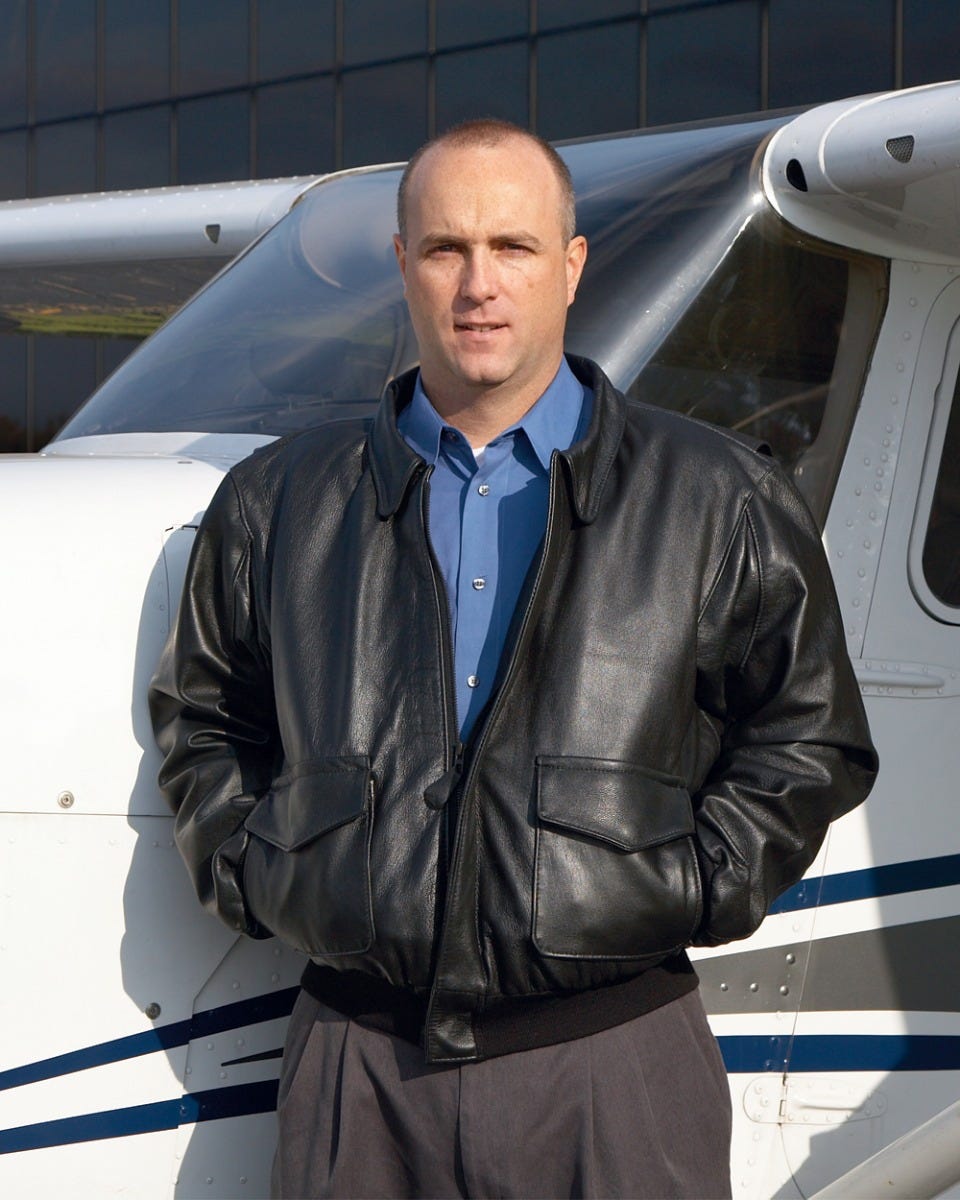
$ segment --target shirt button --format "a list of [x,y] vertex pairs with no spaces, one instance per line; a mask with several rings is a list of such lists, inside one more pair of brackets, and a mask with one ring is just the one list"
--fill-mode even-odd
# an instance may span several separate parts
[[473,579],[472,585],[475,590],[483,590],[486,582],[484,578],[480,577]]
[[467,683],[468,687],[472,688],[476,688],[479,684],[479,678],[475,675],[470,675],[467,679]]
[[489,494],[490,490],[490,484],[483,483],[478,486],[477,491],[481,496],[485,496]]

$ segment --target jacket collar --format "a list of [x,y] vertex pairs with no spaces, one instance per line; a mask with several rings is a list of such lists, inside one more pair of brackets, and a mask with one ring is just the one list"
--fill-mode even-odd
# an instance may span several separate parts
[[606,482],[622,439],[626,418],[626,402],[596,363],[589,359],[568,354],[566,358],[576,377],[593,392],[593,405],[590,423],[583,439],[559,455],[568,468],[573,504],[578,517],[584,524],[592,523],[598,515]]
[[411,401],[419,368],[413,368],[399,376],[388,385],[375,416],[369,439],[371,468],[377,499],[377,511],[380,518],[385,519],[396,513],[413,478],[424,461],[406,442],[397,429],[397,415]]
[[[567,355],[567,360],[575,376],[594,393],[590,424],[583,439],[558,455],[566,466],[575,512],[582,522],[591,523],[598,514],[605,484],[622,436],[625,420],[625,399],[615,389],[597,365],[588,359]],[[395,379],[388,387],[376,415],[370,436],[371,468],[377,499],[377,514],[384,520],[396,513],[423,459],[410,448],[397,429],[397,414],[412,398],[418,370],[414,368]]]

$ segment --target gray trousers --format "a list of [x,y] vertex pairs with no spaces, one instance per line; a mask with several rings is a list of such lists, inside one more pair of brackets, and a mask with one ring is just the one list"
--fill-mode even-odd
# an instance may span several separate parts
[[271,1187],[276,1198],[341,1197],[616,1197],[647,1200],[728,1198],[731,1103],[723,1062],[696,991],[632,1021],[576,1040],[459,1066],[426,1066],[419,1048],[383,1032],[366,1029],[301,992],[292,1015],[282,1066],[278,1107],[279,1137]]

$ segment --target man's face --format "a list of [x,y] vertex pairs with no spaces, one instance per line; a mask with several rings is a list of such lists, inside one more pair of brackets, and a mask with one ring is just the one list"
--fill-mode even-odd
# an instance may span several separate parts
[[560,185],[550,163],[537,145],[517,135],[493,147],[436,146],[416,166],[408,193],[406,245],[394,238],[412,322],[419,346],[424,387],[436,406],[446,407],[492,391],[511,399],[528,396],[531,405],[548,386],[560,364],[567,307],[573,300],[586,255],[586,242],[579,236],[567,244],[563,228]]

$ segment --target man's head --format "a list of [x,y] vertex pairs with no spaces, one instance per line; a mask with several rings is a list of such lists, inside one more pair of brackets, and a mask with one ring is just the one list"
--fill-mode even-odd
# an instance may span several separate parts
[[405,170],[398,199],[399,232],[394,240],[414,329],[419,343],[423,383],[433,403],[446,417],[478,403],[496,406],[511,423],[530,407],[548,386],[560,363],[567,308],[573,299],[586,256],[585,239],[574,236],[573,194],[569,174],[554,150],[539,139],[508,123],[484,120],[458,126],[421,148]]

